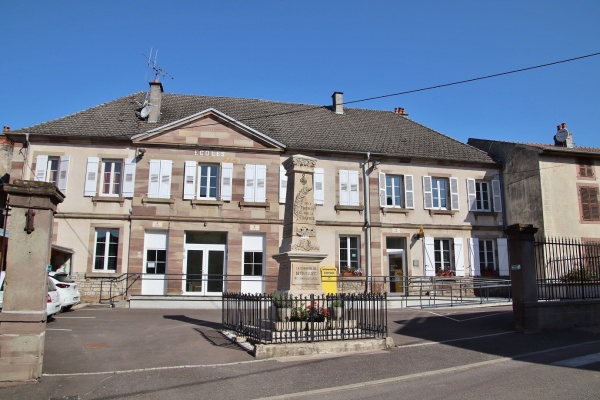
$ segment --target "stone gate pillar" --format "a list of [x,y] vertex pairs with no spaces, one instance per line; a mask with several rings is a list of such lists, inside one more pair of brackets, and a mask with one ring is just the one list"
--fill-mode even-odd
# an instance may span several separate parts
[[50,260],[53,217],[57,205],[64,200],[64,196],[52,183],[16,180],[13,184],[4,184],[0,190],[9,196],[8,203],[11,210],[10,223],[10,235],[8,248],[3,307],[0,317],[0,381],[23,381],[34,380],[41,377],[46,327],[47,279],[46,267]]
[[537,303],[537,295],[536,264],[534,246],[534,236],[538,229],[530,225],[515,224],[508,227],[505,232],[508,236],[510,273],[511,273],[511,287],[513,302],[513,309],[515,325],[515,329],[519,331],[535,329],[533,325],[536,318],[527,315],[528,305],[532,305]]

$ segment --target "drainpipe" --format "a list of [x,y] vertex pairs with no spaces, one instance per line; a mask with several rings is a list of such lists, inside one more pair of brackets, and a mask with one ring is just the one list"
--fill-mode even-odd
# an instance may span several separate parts
[[364,214],[365,216],[365,256],[366,260],[365,273],[366,278],[365,285],[365,293],[370,292],[371,258],[371,227],[370,204],[370,190],[367,170],[370,159],[370,152],[366,152],[367,158],[362,165],[362,169],[364,185],[363,195],[365,210]]

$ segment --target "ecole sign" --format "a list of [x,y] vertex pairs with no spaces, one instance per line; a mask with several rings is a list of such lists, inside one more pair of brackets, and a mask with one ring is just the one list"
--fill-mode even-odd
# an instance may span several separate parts
[[195,150],[194,152],[196,156],[200,156],[219,157],[223,157],[225,156],[225,152],[221,151],[203,150]]

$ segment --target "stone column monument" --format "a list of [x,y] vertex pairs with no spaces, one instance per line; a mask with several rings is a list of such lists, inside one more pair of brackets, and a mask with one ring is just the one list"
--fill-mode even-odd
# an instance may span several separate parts
[[320,253],[317,237],[315,218],[314,190],[313,176],[317,159],[300,155],[291,157],[283,163],[288,178],[284,219],[284,225],[280,253],[274,256],[279,263],[278,291],[292,295],[298,295],[323,294],[319,264],[328,254]]
[[13,184],[3,184],[0,190],[9,196],[9,205],[11,209],[10,226],[10,236],[7,254],[7,263],[3,304],[3,309],[0,315],[0,381],[31,381],[41,377],[46,328],[46,306],[48,289],[46,268],[50,260],[53,217],[57,205],[63,201],[64,196],[52,183],[16,180]]

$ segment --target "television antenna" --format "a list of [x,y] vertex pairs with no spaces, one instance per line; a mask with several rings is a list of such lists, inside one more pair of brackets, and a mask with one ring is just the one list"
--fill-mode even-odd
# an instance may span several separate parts
[[150,51],[150,56],[142,55],[146,58],[147,62],[147,66],[153,70],[155,75],[154,80],[155,82],[159,82],[158,81],[159,74],[163,79],[166,77],[170,77],[168,78],[174,79],[169,73],[159,66],[157,64],[157,60],[158,50],[155,51],[154,56],[154,60],[152,60],[152,55],[153,51],[152,47]]

